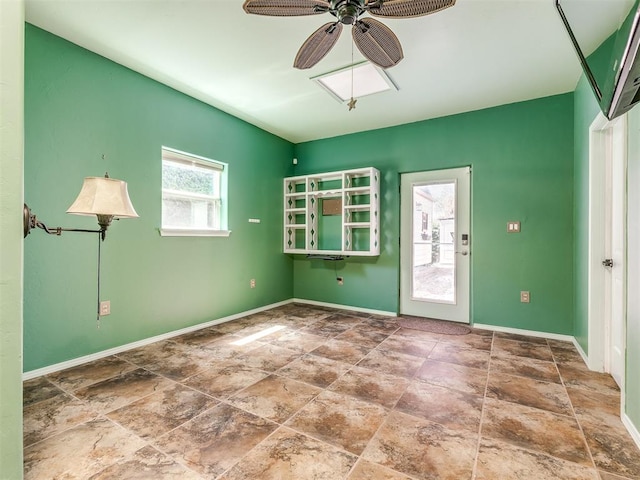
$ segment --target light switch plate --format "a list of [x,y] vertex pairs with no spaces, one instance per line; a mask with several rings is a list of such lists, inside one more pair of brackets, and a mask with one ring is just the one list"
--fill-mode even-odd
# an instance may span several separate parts
[[507,224],[507,232],[510,233],[520,233],[520,229],[521,225],[520,221],[508,221]]

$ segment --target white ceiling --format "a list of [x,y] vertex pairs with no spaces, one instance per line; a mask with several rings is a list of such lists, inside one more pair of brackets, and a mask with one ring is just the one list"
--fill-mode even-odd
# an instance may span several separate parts
[[[334,18],[329,15],[281,18],[249,15],[242,10],[242,0],[26,0],[26,18],[29,22],[295,143],[433,118],[572,91],[580,75],[579,63],[551,0],[458,0],[453,7],[429,16],[407,19],[380,19],[394,31],[403,46],[404,60],[387,72],[400,89],[360,99],[352,112],[317,86],[310,77],[350,65],[352,52],[350,28],[346,26],[335,48],[312,69],[301,71],[292,67],[297,50],[306,38],[320,26]],[[355,48],[355,62],[364,59]]]

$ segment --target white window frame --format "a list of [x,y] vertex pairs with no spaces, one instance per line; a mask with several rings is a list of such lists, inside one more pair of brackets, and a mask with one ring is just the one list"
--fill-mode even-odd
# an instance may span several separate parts
[[[228,165],[224,163],[212,160],[207,158],[162,146],[162,166],[166,162],[178,163],[186,165],[197,166],[216,171],[218,171],[220,176],[220,197],[214,199],[214,204],[217,208],[220,225],[220,229],[206,229],[186,227],[166,227],[162,224],[164,216],[161,213],[161,226],[159,230],[162,236],[228,237],[231,233],[227,228],[227,183]],[[201,198],[211,200],[211,196],[161,188],[161,209],[164,209],[164,194],[169,193],[173,196],[179,196],[192,199]]]

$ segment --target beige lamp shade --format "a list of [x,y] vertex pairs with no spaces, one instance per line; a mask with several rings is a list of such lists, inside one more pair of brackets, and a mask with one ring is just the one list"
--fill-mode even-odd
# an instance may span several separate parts
[[127,183],[121,180],[103,177],[85,177],[80,193],[74,202],[66,212],[71,214],[86,215],[103,215],[124,218],[133,218],[139,216],[135,210],[128,195]]

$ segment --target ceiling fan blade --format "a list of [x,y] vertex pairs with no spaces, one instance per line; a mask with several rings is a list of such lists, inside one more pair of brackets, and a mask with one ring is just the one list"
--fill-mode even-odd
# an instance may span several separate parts
[[367,3],[368,11],[371,15],[389,18],[405,18],[422,16],[437,12],[452,6],[455,4],[456,0],[371,0]]
[[319,14],[330,10],[329,2],[325,0],[246,0],[243,5],[245,13],[270,16],[299,16]]
[[375,64],[383,68],[389,68],[398,64],[403,58],[403,53],[401,45],[398,39],[392,31],[384,24],[374,19],[366,18],[359,21],[353,26],[352,31],[353,38],[355,43],[362,55]]
[[342,31],[343,25],[339,22],[329,22],[318,29],[306,40],[298,52],[294,62],[294,67],[300,69],[307,69],[312,67],[325,57],[337,41]]

